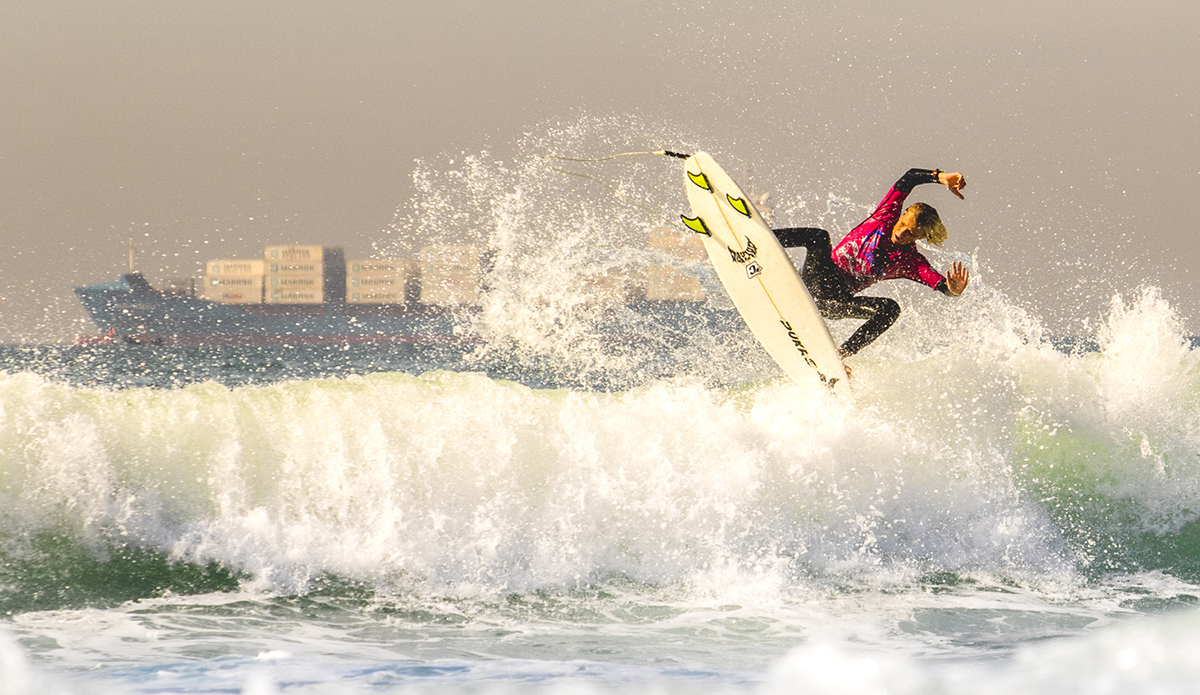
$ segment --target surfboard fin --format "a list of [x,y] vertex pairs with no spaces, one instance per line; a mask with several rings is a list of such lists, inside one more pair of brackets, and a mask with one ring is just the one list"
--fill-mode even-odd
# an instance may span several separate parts
[[706,176],[702,173],[693,174],[691,171],[686,172],[688,177],[694,184],[703,189],[710,191],[712,191],[712,187]]
[[690,218],[685,215],[681,215],[682,222],[691,230],[697,233],[711,236],[711,232],[700,217]]
[[726,197],[730,205],[738,212],[747,217],[752,217],[752,214],[746,201],[742,198],[735,198],[728,194],[727,193]]

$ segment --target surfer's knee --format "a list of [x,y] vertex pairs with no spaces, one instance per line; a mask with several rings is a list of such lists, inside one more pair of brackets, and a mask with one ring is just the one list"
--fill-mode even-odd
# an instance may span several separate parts
[[881,322],[887,322],[883,324],[889,327],[895,323],[899,317],[901,312],[900,305],[896,301],[889,298],[879,298],[882,300],[880,309],[881,317]]
[[870,305],[870,310],[873,315],[871,322],[875,325],[880,327],[881,331],[892,325],[898,318],[901,312],[900,305],[895,300],[884,297],[869,297]]
[[887,318],[889,324],[894,323],[898,318],[901,312],[900,304],[891,298],[881,297],[879,302],[881,315]]

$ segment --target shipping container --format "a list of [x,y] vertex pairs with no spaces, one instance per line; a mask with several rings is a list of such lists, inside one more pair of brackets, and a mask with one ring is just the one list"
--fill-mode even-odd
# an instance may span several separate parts
[[305,275],[266,275],[266,281],[267,287],[271,289],[302,290],[319,290],[323,289],[324,279],[321,274],[309,274]]
[[351,260],[346,263],[347,272],[345,285],[348,303],[402,303],[415,302],[418,298],[417,262],[409,259],[389,259],[387,260]]
[[608,304],[617,303],[632,303],[646,298],[646,281],[644,275],[640,275],[630,272],[609,272],[588,277],[584,281],[584,293],[592,302]]
[[312,275],[321,276],[323,273],[323,264],[320,262],[272,262],[267,264],[267,275]]
[[353,260],[347,261],[347,275],[379,273],[388,273],[405,272],[414,265],[413,261],[405,259],[401,260],[397,259],[377,260],[370,259],[368,260]]
[[403,288],[406,276],[402,273],[374,273],[347,276],[347,291],[359,288],[372,289],[386,289]]
[[256,286],[261,287],[263,284],[263,276],[258,275],[244,276],[216,276],[206,275],[204,281],[205,288],[231,288],[244,289]]
[[649,237],[648,248],[665,252],[682,259],[694,261],[705,261],[708,257],[700,237],[693,232],[665,227],[651,229]]
[[[653,266],[648,269],[645,299],[655,301],[700,301],[705,299],[706,295],[698,279],[677,267]],[[701,240],[697,234],[667,227],[661,227],[650,230],[648,246],[651,250],[665,253],[685,261],[700,263],[707,261],[708,257]]]
[[228,259],[224,260],[211,260],[206,263],[206,275],[238,275],[242,276],[253,275],[262,275],[265,271],[265,264],[264,260],[242,259]]
[[279,245],[275,246],[266,246],[264,254],[265,260],[269,263],[275,262],[290,263],[314,263],[319,266],[325,258],[325,247],[317,245]]
[[266,293],[266,303],[271,304],[321,304],[324,300],[324,293],[320,290],[301,290],[279,289],[269,289]]
[[204,279],[203,298],[208,300],[226,303],[253,304],[263,303],[263,276],[259,275],[242,276],[206,275]]
[[401,304],[406,303],[408,280],[408,275],[402,273],[378,273],[351,275],[347,277],[346,290],[348,303],[394,303]]
[[698,279],[691,275],[675,268],[657,266],[649,268],[646,286],[646,299],[653,301],[700,301],[705,299],[706,295]]
[[421,280],[420,301],[427,304],[447,305],[477,303],[481,276],[481,261],[478,247],[471,245],[438,245],[422,247],[421,251],[420,266]]

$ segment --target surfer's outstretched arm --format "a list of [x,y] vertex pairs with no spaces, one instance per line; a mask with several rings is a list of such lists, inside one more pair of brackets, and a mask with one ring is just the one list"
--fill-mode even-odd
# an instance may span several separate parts
[[966,186],[966,181],[964,176],[958,172],[943,172],[937,171],[937,181],[948,188],[951,192],[960,199],[965,199],[960,190]]
[[965,177],[959,172],[945,172],[937,169],[929,170],[914,168],[907,171],[894,185],[893,189],[907,195],[918,185],[928,183],[938,183],[945,186],[960,199],[965,199],[960,192],[966,185]]

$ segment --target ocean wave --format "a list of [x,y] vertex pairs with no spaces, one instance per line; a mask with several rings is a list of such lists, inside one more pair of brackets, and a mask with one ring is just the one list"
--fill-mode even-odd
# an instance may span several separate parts
[[173,389],[73,387],[30,372],[0,375],[0,549],[5,559],[2,581],[20,596],[115,562],[126,575],[63,602],[113,599],[175,591],[207,591],[235,585],[301,594],[322,577],[336,576],[384,591],[411,590],[464,594],[578,588],[620,577],[657,585],[689,585],[767,577],[781,593],[831,581],[912,581],[931,572],[982,573],[1012,581],[1074,580],[1156,568],[1195,580],[1200,569],[1196,363],[1170,307],[1152,290],[1127,303],[1116,298],[1096,353],[1064,354],[1015,321],[999,327],[981,310],[963,345],[927,345],[930,325],[947,317],[919,307],[875,355],[857,364],[855,397],[835,399],[818,388],[771,379],[733,388],[712,387],[699,377],[679,376],[620,392],[547,391],[467,372],[383,373],[230,388],[210,382]]

